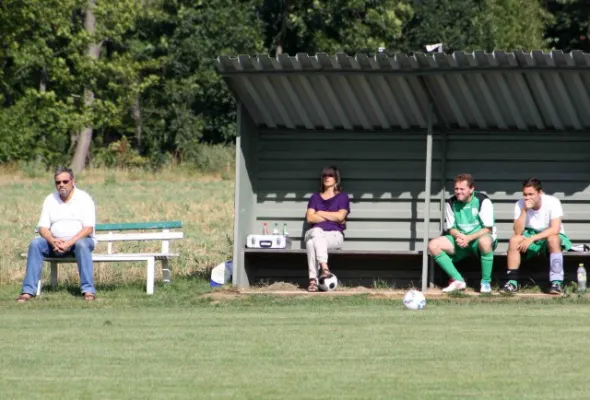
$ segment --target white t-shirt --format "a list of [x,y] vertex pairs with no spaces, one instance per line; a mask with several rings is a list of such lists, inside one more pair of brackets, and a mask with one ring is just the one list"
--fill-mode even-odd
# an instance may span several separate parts
[[[540,232],[550,227],[551,220],[563,217],[563,210],[559,199],[551,195],[541,194],[541,208],[538,210],[529,209],[527,213],[525,224],[525,228],[530,228]],[[521,215],[521,211],[524,207],[524,199],[520,199],[515,205],[514,212],[514,220],[518,219]],[[560,233],[565,234],[563,223],[560,224]]]
[[[67,240],[73,237],[84,227],[95,227],[95,205],[89,194],[79,188],[73,188],[74,192],[72,198],[66,203],[63,202],[57,191],[47,196],[43,204],[41,215],[38,223],[38,227],[42,227],[49,228],[52,235],[56,238],[61,238]],[[94,237],[94,231],[91,236]]]

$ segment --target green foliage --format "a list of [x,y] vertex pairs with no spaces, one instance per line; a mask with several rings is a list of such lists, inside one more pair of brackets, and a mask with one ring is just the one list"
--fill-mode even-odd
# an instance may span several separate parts
[[265,23],[265,45],[272,52],[281,52],[292,54],[299,52],[324,52],[333,53],[341,51],[353,54],[357,52],[373,52],[379,47],[385,47],[400,40],[403,26],[409,21],[413,14],[411,5],[405,0],[337,0],[326,2],[315,0],[286,0],[280,1],[266,0],[261,10]]
[[0,162],[11,162],[23,160],[40,160],[47,165],[55,165],[67,162],[70,142],[70,131],[80,128],[85,121],[84,115],[77,113],[74,105],[61,101],[54,92],[47,92],[43,93],[30,89],[10,108],[0,109]]
[[486,32],[489,32],[493,39],[491,45],[493,50],[529,50],[548,49],[548,42],[543,36],[548,24],[552,21],[552,17],[543,7],[541,1],[537,0],[524,1],[520,0],[488,0],[486,5],[489,11],[485,20]]
[[545,34],[553,47],[566,51],[578,50],[582,50],[586,52],[590,52],[590,2],[583,0],[548,0],[547,7],[554,17],[553,22]]
[[162,23],[159,29],[166,28],[159,40],[151,39],[164,44],[167,56],[160,72],[165,78],[156,85],[148,89],[144,97],[145,129],[149,137],[146,145],[151,153],[156,149],[175,153],[180,159],[193,158],[196,146],[201,142],[231,142],[235,136],[235,104],[225,84],[215,71],[214,64],[216,57],[222,54],[254,54],[262,51],[261,22],[257,19],[256,8],[257,1],[212,0],[204,4],[185,1],[164,1],[162,5]]
[[[0,163],[20,161],[40,162],[47,166],[68,163],[73,153],[77,133],[84,127],[93,127],[92,162],[96,165],[124,165],[157,167],[186,160],[194,164],[201,158],[202,143],[232,143],[236,134],[236,105],[224,82],[215,71],[214,64],[218,55],[318,52],[374,53],[380,46],[392,51],[421,52],[426,44],[443,42],[445,51],[536,49],[590,50],[590,2],[582,0],[249,0],[143,0],[97,1],[95,6],[96,32],[91,35],[84,25],[89,0],[5,0],[0,3]],[[100,55],[96,61],[87,55],[90,44],[99,45]],[[85,105],[84,90],[94,93],[92,106]],[[129,147],[126,158],[120,159],[120,143]]]
[[233,173],[235,162],[235,146],[231,145],[215,145],[201,144],[196,148],[196,152],[194,160],[192,160],[200,171],[207,173],[218,172],[224,174]]
[[97,150],[93,157],[93,166],[98,168],[103,167],[131,168],[144,167],[148,164],[148,159],[141,156],[137,150],[132,148],[126,137],[124,137],[119,140],[111,143],[106,148],[102,147]]
[[46,166],[42,163],[38,161],[20,161],[18,164],[19,170],[28,178],[45,178],[47,175],[47,170]]
[[414,0],[415,16],[412,22],[405,27],[406,43],[399,47],[404,51],[423,51],[426,44],[443,42],[445,52],[483,50],[489,51],[498,50],[513,50],[518,49],[527,50],[548,48],[542,36],[546,25],[550,20],[550,16],[542,7],[538,0],[525,1],[517,0],[436,0],[430,1]]

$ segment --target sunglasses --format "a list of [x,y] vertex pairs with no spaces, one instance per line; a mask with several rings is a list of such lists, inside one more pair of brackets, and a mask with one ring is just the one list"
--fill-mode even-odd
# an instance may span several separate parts
[[322,177],[335,177],[334,174],[333,174],[327,173],[329,174],[323,174]]
[[57,185],[64,184],[64,185],[69,183],[71,181],[69,180],[60,180],[62,181],[56,180],[55,183]]

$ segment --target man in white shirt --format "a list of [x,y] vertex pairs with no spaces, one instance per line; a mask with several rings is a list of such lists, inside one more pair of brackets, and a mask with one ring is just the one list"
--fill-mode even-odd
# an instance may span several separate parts
[[41,275],[43,257],[68,256],[74,255],[77,261],[82,293],[85,300],[90,301],[95,300],[96,294],[93,278],[93,269],[92,252],[95,247],[94,235],[95,217],[95,205],[89,194],[75,187],[74,175],[71,169],[64,167],[59,167],[54,174],[57,191],[46,197],[38,224],[40,237],[33,240],[29,245],[25,278],[22,287],[21,293],[17,300],[19,302],[25,302],[34,297],[37,285]]
[[518,271],[521,260],[521,253],[527,259],[537,255],[544,255],[549,252],[550,269],[549,278],[551,284],[550,289],[550,294],[563,294],[562,288],[564,276],[562,251],[571,249],[571,242],[566,235],[562,222],[563,212],[560,200],[553,196],[544,194],[541,181],[535,178],[529,178],[522,183],[523,198],[516,203],[514,210],[514,235],[510,238],[507,260],[507,282],[500,292],[504,294],[512,294],[518,290]]

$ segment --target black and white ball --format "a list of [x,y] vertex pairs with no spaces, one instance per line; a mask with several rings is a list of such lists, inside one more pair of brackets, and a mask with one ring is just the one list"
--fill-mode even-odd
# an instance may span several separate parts
[[331,274],[331,276],[327,277],[320,277],[318,281],[318,288],[322,291],[331,291],[336,289],[338,285],[338,280],[336,276],[337,275]]

